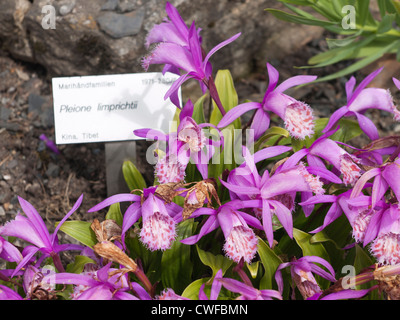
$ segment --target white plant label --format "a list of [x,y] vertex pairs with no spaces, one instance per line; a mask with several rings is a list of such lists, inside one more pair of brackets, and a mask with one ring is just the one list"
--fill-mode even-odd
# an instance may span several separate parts
[[170,73],[164,74],[155,73],[143,73],[71,77],[58,77],[52,79],[54,116],[55,122],[55,136],[56,144],[63,144],[118,141],[124,141],[141,139],[133,134],[133,130],[147,128],[158,130],[168,133],[176,108],[169,99],[164,100],[164,95],[178,76]]

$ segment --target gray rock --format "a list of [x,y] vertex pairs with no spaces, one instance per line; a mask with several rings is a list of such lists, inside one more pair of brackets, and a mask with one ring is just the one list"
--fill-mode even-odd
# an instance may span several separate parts
[[45,173],[46,176],[48,177],[52,177],[54,178],[59,176],[60,171],[60,167],[57,165],[51,162],[50,162],[48,167]]
[[72,13],[71,12],[75,6],[75,4],[76,4],[74,0],[68,0],[70,1],[65,1],[60,5],[59,10],[60,15],[64,16],[70,13]]
[[107,12],[103,14],[97,18],[97,22],[99,23],[100,29],[113,38],[117,39],[138,34],[142,26],[144,17],[144,10],[139,10],[132,15],[124,14],[120,14],[113,12]]
[[0,119],[4,121],[7,121],[9,118],[11,114],[11,109],[8,108],[3,106],[0,106]]
[[34,112],[38,114],[41,112],[43,104],[47,101],[41,96],[33,93],[29,95],[28,100],[28,112]]
[[101,10],[106,11],[113,11],[117,9],[118,3],[120,1],[116,0],[108,0],[101,8]]
[[119,0],[119,2],[116,9],[117,9],[118,12],[124,13],[129,12],[135,10],[138,6],[137,1],[135,0]]

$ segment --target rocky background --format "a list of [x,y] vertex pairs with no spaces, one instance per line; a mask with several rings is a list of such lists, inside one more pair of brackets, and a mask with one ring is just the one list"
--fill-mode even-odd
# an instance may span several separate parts
[[[145,36],[154,24],[160,23],[165,16],[165,0],[0,0],[0,224],[14,217],[19,208],[18,195],[33,204],[51,226],[66,214],[80,194],[85,193],[83,205],[71,219],[91,219],[95,216],[85,211],[107,196],[104,144],[100,143],[68,145],[59,145],[60,154],[53,153],[39,137],[44,133],[49,139],[54,139],[51,78],[61,76],[75,76],[143,72],[140,61],[147,51],[144,45]],[[284,8],[278,1],[270,0],[171,0],[188,24],[195,20],[197,26],[202,28],[203,43],[207,50],[238,32],[242,32],[241,37],[212,57],[214,70],[229,69],[234,77],[240,101],[247,99],[256,101],[262,98],[267,84],[266,61],[270,62],[280,71],[281,80],[300,73],[323,76],[344,67],[346,63],[321,70],[294,69],[305,64],[310,57],[326,49],[325,37],[329,36],[321,28],[289,24],[278,20],[263,9],[270,8]],[[339,79],[330,82],[307,86],[292,92],[293,96],[310,104],[314,108],[316,117],[327,116],[344,102],[344,84],[347,79]],[[370,113],[385,134],[400,131],[400,127],[393,124],[391,115]],[[144,162],[145,142],[137,142],[137,164],[148,181],[152,182],[152,170]],[[43,28],[43,20],[48,12],[42,11],[45,5],[52,5],[56,11],[55,29]],[[189,83],[183,88],[184,99],[200,97],[197,85]],[[390,64],[391,73],[399,67],[390,57],[378,63]],[[382,74],[379,85],[386,86],[392,74]],[[371,70],[365,70],[357,75],[361,77]],[[150,71],[160,71],[156,66]]]

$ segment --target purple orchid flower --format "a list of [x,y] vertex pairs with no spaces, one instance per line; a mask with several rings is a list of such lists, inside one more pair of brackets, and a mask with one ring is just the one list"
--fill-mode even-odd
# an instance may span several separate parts
[[[273,231],[272,216],[275,214],[290,237],[292,238],[293,234],[293,220],[291,211],[294,207],[294,199],[296,192],[303,192],[320,194],[324,193],[323,185],[318,176],[314,176],[307,170],[316,171],[323,177],[330,178],[332,173],[327,173],[327,170],[318,170],[318,168],[307,168],[302,164],[277,173],[270,177],[266,169],[261,178],[256,171],[254,159],[247,151],[243,153],[246,160],[247,172],[252,172],[256,182],[255,185],[248,184],[244,185],[221,181],[226,188],[234,193],[250,196],[250,200],[243,200],[243,207],[261,209],[261,216],[263,227],[271,248],[273,244]],[[238,170],[244,168],[237,168]]]
[[[166,2],[166,12],[168,16],[162,23],[154,26],[150,31],[146,37],[145,42],[146,47],[149,48],[151,44],[158,43],[174,43],[180,45],[184,47],[189,47],[188,38],[189,40],[189,29],[177,10],[170,2]],[[200,32],[200,30],[197,31]]]
[[282,300],[281,293],[275,290],[265,289],[259,290],[251,286],[237,280],[228,278],[222,278],[218,280],[224,287],[232,292],[239,293],[240,295],[236,300],[271,300],[275,299]]
[[395,265],[400,263],[400,210],[398,204],[393,204],[391,205],[385,206],[380,210],[378,210],[371,215],[365,235],[364,244],[368,243],[373,239],[374,239],[371,244],[370,249],[371,254],[375,257],[380,265]]
[[18,213],[14,220],[7,222],[4,226],[0,227],[0,234],[4,236],[13,236],[24,240],[32,244],[32,245],[25,247],[23,254],[24,258],[20,261],[15,270],[13,275],[14,275],[29,262],[33,255],[39,251],[43,253],[41,259],[51,256],[58,270],[62,271],[64,270],[59,257],[58,253],[62,251],[71,250],[81,250],[84,246],[72,244],[58,244],[57,233],[61,226],[79,207],[82,201],[83,195],[81,195],[72,208],[57,226],[53,234],[50,235],[45,224],[40,215],[30,203],[20,197],[18,198],[22,209],[26,216],[26,217]]
[[355,116],[362,130],[371,140],[375,140],[379,138],[379,134],[377,128],[369,118],[363,114],[367,109],[374,108],[389,112],[394,114],[394,118],[396,121],[400,121],[400,112],[397,110],[389,91],[379,88],[365,88],[382,70],[384,68],[380,68],[370,74],[360,83],[358,87],[354,90],[356,80],[353,76],[346,84],[347,104],[334,112],[329,119],[327,126],[321,131],[324,133],[328,132],[342,117]]
[[361,212],[364,212],[367,206],[363,206],[359,203],[357,204],[353,201],[352,207],[349,203],[352,190],[351,189],[347,191],[337,195],[316,195],[311,197],[304,201],[299,203],[301,207],[325,203],[332,203],[324,219],[322,226],[321,226],[310,232],[311,233],[317,233],[321,231],[342,215],[342,213],[346,213],[345,214],[353,228],[354,228],[353,235],[356,240],[361,242],[364,237],[365,227],[360,224],[366,221],[362,219],[365,218],[364,214],[361,215]]
[[[313,296],[317,293],[321,292],[321,290],[313,275],[313,273],[318,275],[332,282],[336,281],[335,277],[335,273],[333,267],[325,260],[317,256],[304,256],[304,257],[297,259],[287,263],[282,263],[277,269],[275,276],[276,281],[278,285],[278,289],[281,294],[283,291],[283,280],[281,272],[282,268],[291,267],[291,274],[292,278],[304,299],[306,299]],[[329,271],[326,271],[314,263],[318,263],[325,267]]]
[[[151,64],[163,64],[167,65],[167,69],[179,74],[178,70],[182,70],[186,73],[178,78],[172,85],[165,95],[165,99],[169,98],[180,109],[180,104],[177,93],[180,86],[186,81],[191,78],[195,79],[201,83],[202,90],[204,91],[206,87],[210,87],[210,80],[212,69],[209,60],[214,53],[223,47],[237,39],[241,35],[239,33],[217,45],[204,57],[198,30],[197,31],[194,21],[189,30],[176,10],[168,3],[167,10],[172,22],[162,24],[157,26],[155,31],[150,33],[149,43],[167,40],[157,45],[149,55],[142,60],[142,66],[146,71]],[[171,37],[165,38],[159,35],[170,30],[175,29]]]
[[[285,161],[285,163],[276,171],[285,170],[295,165],[305,157],[307,157],[307,161],[310,166],[322,168],[326,168],[324,163],[320,158],[325,160],[332,164],[335,169],[343,175],[343,181],[347,185],[354,185],[355,183],[361,175],[361,169],[356,165],[360,161],[355,157],[350,154],[341,147],[334,141],[328,138],[340,128],[328,132],[315,140],[309,148],[304,148],[296,152]],[[338,178],[335,179],[332,175],[330,181],[339,184],[343,182]]]
[[44,276],[43,282],[54,284],[75,284],[74,291],[71,296],[72,300],[151,300],[151,298],[145,290],[138,284],[134,282],[130,283],[130,284],[138,296],[137,297],[127,292],[130,288],[127,279],[127,274],[124,274],[116,269],[110,268],[111,262],[98,270],[95,270],[91,272],[85,272],[80,274],[68,273],[57,273],[50,276]]
[[292,137],[299,139],[305,139],[306,136],[312,136],[314,133],[314,126],[312,110],[309,106],[283,93],[283,92],[292,87],[313,81],[318,77],[314,76],[297,76],[287,79],[278,86],[279,73],[273,66],[267,63],[269,79],[269,84],[267,90],[261,103],[255,102],[247,102],[239,105],[227,112],[218,125],[219,128],[224,128],[246,112],[257,109],[252,122],[250,128],[254,130],[254,138],[257,139],[268,129],[270,122],[270,118],[268,111],[273,112],[285,121],[285,126]]
[[262,227],[258,219],[244,212],[238,210],[244,207],[240,200],[234,200],[221,205],[218,209],[206,208],[197,209],[189,218],[195,218],[204,215],[209,216],[198,234],[181,240],[182,243],[190,245],[194,244],[200,240],[205,235],[220,227],[221,228],[225,238],[224,249],[226,256],[230,259],[238,263],[242,258],[249,264],[257,252],[257,245],[258,241],[254,232],[248,225],[262,230]]
[[140,234],[140,241],[144,244],[151,250],[166,250],[171,246],[176,236],[176,232],[175,228],[177,223],[181,221],[182,217],[182,207],[172,202],[168,204],[155,195],[156,187],[143,189],[143,196],[132,194],[119,194],[111,196],[88,210],[88,212],[93,212],[98,211],[115,203],[128,201],[133,202],[127,209],[124,215],[122,227],[121,241],[124,244],[125,235],[129,228],[142,217],[142,228]]
[[389,188],[392,190],[398,202],[400,198],[400,159],[398,159],[393,162],[386,163],[379,167],[371,169],[364,173],[358,180],[354,186],[352,191],[351,198],[359,196],[366,183],[371,179],[374,179],[372,187],[371,202],[372,209],[376,204],[384,195]]
[[166,151],[166,155],[158,160],[155,169],[155,175],[160,183],[178,182],[184,180],[186,167],[190,160],[193,161],[204,179],[208,178],[208,163],[215,152],[215,149],[223,144],[222,136],[219,141],[207,138],[203,128],[216,126],[208,123],[197,124],[192,118],[194,105],[189,99],[179,114],[180,122],[176,132],[165,134],[157,130],[149,129],[139,129],[134,131],[134,135],[152,140],[165,141],[167,145]]

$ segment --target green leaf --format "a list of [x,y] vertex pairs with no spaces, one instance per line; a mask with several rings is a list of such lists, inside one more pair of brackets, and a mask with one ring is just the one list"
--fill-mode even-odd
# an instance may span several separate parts
[[306,68],[311,67],[315,68],[327,66],[338,62],[344,60],[349,59],[354,52],[372,42],[376,37],[375,33],[368,36],[363,39],[356,42],[352,42],[343,47],[334,48],[316,55],[310,58],[308,62],[310,66],[305,66],[300,68]]
[[368,17],[369,19],[370,12],[369,10],[370,0],[364,0],[362,1],[357,1],[356,16],[357,24],[363,26],[366,24]]
[[[92,247],[98,242],[96,236],[94,232],[91,228],[91,222],[81,221],[65,221],[60,228],[60,230],[87,246]],[[56,222],[56,227],[58,224]]]
[[283,263],[282,261],[268,245],[260,238],[258,240],[258,253],[260,257],[261,262],[264,268],[265,272],[260,284],[260,289],[273,289],[274,276],[277,269],[280,264]]
[[198,124],[205,123],[204,108],[204,104],[205,98],[209,95],[205,94],[203,96],[198,99],[194,105],[194,107],[192,117],[194,121]]
[[311,25],[323,27],[333,26],[337,24],[336,22],[327,21],[314,18],[308,18],[301,16],[290,14],[280,10],[274,9],[264,9],[274,15],[277,18],[284,21],[294,23],[307,25]]
[[324,247],[321,243],[312,243],[311,240],[312,236],[307,233],[295,228],[293,228],[293,236],[299,246],[302,250],[304,256],[318,256],[324,259],[329,262],[329,257]]
[[86,256],[77,255],[74,259],[74,262],[68,265],[66,269],[66,272],[79,274],[80,273],[83,271],[85,265],[89,263],[95,263],[95,261],[90,258]]
[[212,269],[213,273],[213,277],[221,268],[223,273],[224,275],[226,271],[231,265],[232,265],[233,261],[221,255],[213,255],[212,253],[204,251],[197,246],[196,246],[198,254],[200,259],[203,264],[208,266]]
[[250,264],[246,263],[247,268],[249,271],[252,278],[255,279],[257,276],[259,268],[260,261],[256,261]]
[[105,217],[105,219],[108,219],[113,220],[120,226],[122,226],[123,218],[120,207],[120,203],[115,203],[111,205],[110,205],[109,209]]
[[273,126],[268,129],[263,136],[260,137],[255,144],[255,148],[254,146],[255,151],[262,149],[263,145],[263,143],[274,137],[278,136],[279,137],[283,137],[288,138],[290,134],[289,133],[286,129],[279,127]]
[[395,14],[386,14],[382,19],[378,27],[377,32],[379,34],[387,32],[392,29],[394,20],[395,20]]
[[145,188],[146,188],[146,183],[141,173],[131,161],[124,161],[122,166],[122,170],[124,178],[127,184],[129,189],[132,190],[138,189],[141,190]]
[[348,67],[330,75],[320,78],[314,81],[314,83],[326,81],[334,79],[345,76],[349,74],[351,74],[360,69],[368,65],[379,58],[384,54],[390,51],[398,45],[398,41],[395,41],[387,45],[382,48],[379,48],[375,50],[372,54],[356,62]]
[[312,244],[317,243],[330,242],[334,245],[336,249],[340,250],[343,249],[339,247],[336,242],[327,236],[324,231],[322,231],[313,235],[310,239],[310,243]]
[[[200,288],[203,284],[208,282],[211,279],[209,278],[200,278],[191,283],[186,287],[181,295],[182,296],[191,300],[198,300],[199,292]],[[209,297],[210,291],[209,293],[210,289],[209,288],[207,293],[207,285],[204,289],[204,291]]]
[[161,267],[162,273],[161,278],[164,288],[173,288],[177,294],[181,294],[186,287],[191,281],[191,277],[193,269],[193,265],[190,258],[191,246],[182,243],[179,241],[192,235],[193,225],[194,224],[193,219],[182,221],[177,227],[177,237],[171,248],[165,251],[162,256],[161,263]]
[[[233,79],[229,70],[218,70],[215,80],[215,85],[217,89],[218,94],[225,111],[227,112],[233,108],[238,105],[238,96],[234,84]],[[222,115],[215,102],[213,100],[213,109],[210,118],[210,124],[218,125],[219,121],[222,119]],[[233,122],[234,128],[239,129],[241,128],[241,124],[240,119],[237,119]]]

